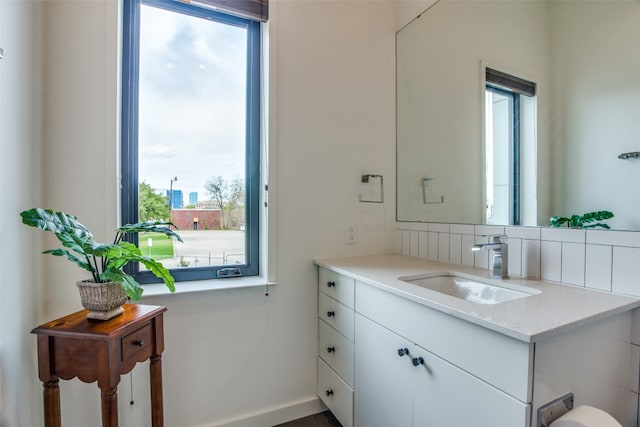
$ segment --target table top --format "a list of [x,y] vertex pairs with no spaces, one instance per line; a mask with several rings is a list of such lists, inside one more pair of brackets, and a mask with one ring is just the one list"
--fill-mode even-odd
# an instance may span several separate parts
[[151,319],[166,311],[167,307],[137,304],[123,304],[124,313],[106,321],[86,318],[88,310],[82,310],[43,324],[33,329],[30,333],[57,336],[82,337],[94,339],[110,339],[115,336],[119,335],[128,329],[131,325]]

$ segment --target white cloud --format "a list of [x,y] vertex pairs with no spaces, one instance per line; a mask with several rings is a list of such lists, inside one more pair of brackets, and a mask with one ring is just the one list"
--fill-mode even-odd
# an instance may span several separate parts
[[168,188],[170,179],[175,176],[179,178],[173,187],[182,190],[185,195],[196,190],[202,198],[206,196],[203,186],[207,180],[219,175],[229,179],[240,175],[245,166],[244,142],[245,138],[245,89],[246,51],[243,47],[246,42],[246,30],[192,17],[187,17],[145,6],[141,31],[141,63],[139,134],[139,178],[159,190]]
[[155,145],[147,145],[143,146],[140,150],[141,154],[145,157],[159,157],[170,158],[175,156],[175,150],[171,147],[167,145],[161,144]]

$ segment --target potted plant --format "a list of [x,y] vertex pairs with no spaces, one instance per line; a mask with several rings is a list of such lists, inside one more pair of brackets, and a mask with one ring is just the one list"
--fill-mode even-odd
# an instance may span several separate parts
[[170,222],[152,221],[125,225],[117,228],[113,244],[97,243],[88,228],[81,224],[76,217],[62,212],[55,212],[49,209],[34,208],[21,212],[22,222],[27,225],[54,233],[64,248],[48,250],[43,252],[57,256],[63,256],[91,274],[91,278],[77,282],[80,292],[83,306],[89,310],[88,318],[106,320],[123,313],[122,306],[128,297],[133,301],[139,300],[143,292],[141,285],[129,274],[124,271],[124,267],[131,262],[139,262],[156,276],[162,279],[171,292],[175,291],[174,280],[169,271],[159,262],[147,256],[143,256],[139,248],[124,239],[127,234],[146,232],[159,232],[182,241],[181,237],[169,228]]

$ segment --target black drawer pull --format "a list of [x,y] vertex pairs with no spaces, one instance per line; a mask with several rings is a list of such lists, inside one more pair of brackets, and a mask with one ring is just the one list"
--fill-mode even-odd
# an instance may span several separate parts
[[409,351],[408,348],[401,348],[397,350],[399,356],[401,357],[407,355],[409,355]]
[[328,311],[327,314],[328,317],[335,317],[335,312],[333,311]]
[[135,346],[142,347],[144,344],[144,340],[142,339],[137,339],[139,340],[134,340],[133,343]]
[[332,346],[327,348],[327,352],[330,353],[335,352],[335,348],[336,347]]
[[424,365],[425,362],[423,357],[417,357],[412,359],[412,362],[414,366]]
[[332,396],[334,393],[332,389],[329,389],[328,391],[327,389],[325,393],[327,397]]
[[335,287],[336,285],[337,284],[333,281],[329,281],[328,283],[327,281],[327,286],[330,287]]

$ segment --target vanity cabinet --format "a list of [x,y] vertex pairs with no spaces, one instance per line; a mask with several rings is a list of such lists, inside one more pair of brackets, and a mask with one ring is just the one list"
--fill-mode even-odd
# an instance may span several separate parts
[[[637,395],[631,392],[631,361],[630,357],[631,313],[626,309],[578,325],[558,327],[542,336],[523,338],[485,325],[473,318],[465,319],[424,304],[406,292],[391,292],[371,278],[361,281],[361,275],[350,276],[319,267],[319,328],[318,395],[345,427],[422,427],[426,426],[477,427],[538,427],[538,408],[569,393],[575,393],[575,405],[593,405],[611,413],[625,427],[636,427],[638,406]],[[522,320],[522,305],[513,305],[513,316]],[[574,292],[570,287],[562,294]]]
[[355,280],[329,270],[321,268],[319,272],[318,313],[318,383],[317,394],[344,427],[353,427],[354,365],[354,316]]
[[503,427],[526,426],[529,415],[529,407],[503,392],[443,360],[421,347],[363,316],[356,314],[356,387],[354,416],[356,425],[371,427],[406,426],[482,426]]

